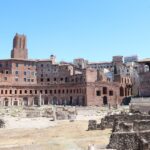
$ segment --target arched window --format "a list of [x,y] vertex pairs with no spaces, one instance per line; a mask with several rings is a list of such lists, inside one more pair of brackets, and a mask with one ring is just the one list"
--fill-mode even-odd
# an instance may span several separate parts
[[122,87],[120,87],[120,96],[124,96],[124,88]]

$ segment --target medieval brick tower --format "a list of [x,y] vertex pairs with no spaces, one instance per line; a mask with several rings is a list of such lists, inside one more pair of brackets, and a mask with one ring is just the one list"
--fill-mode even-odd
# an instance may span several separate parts
[[13,48],[11,52],[11,58],[24,59],[28,59],[28,50],[26,46],[27,42],[26,37],[27,36],[23,35],[16,34],[13,40]]

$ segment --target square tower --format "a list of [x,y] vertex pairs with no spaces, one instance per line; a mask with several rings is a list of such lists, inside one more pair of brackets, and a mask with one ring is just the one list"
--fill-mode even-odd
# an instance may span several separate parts
[[13,40],[13,48],[11,52],[11,58],[24,59],[28,59],[28,50],[26,46],[27,44],[27,40],[25,35],[22,35],[16,34]]

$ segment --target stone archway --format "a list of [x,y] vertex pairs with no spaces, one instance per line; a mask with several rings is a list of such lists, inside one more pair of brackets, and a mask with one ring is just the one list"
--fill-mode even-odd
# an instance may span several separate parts
[[29,98],[25,97],[23,99],[23,104],[24,106],[28,106],[28,99]]
[[73,100],[72,96],[70,96],[69,105],[72,105],[73,104]]
[[67,103],[66,99],[64,98],[62,98],[62,105],[66,105]]
[[55,105],[59,104],[58,103],[57,97],[53,97],[53,104]]
[[124,96],[124,88],[122,87],[120,87],[120,96]]
[[13,106],[18,106],[18,101],[14,101],[13,104]]
[[39,98],[38,97],[34,97],[34,105],[37,106],[39,105]]
[[44,105],[48,105],[49,104],[48,97],[44,97],[44,102],[43,103]]
[[5,98],[4,101],[4,106],[9,106],[9,102],[8,98]]
[[103,104],[106,105],[108,104],[107,96],[104,96],[103,99]]

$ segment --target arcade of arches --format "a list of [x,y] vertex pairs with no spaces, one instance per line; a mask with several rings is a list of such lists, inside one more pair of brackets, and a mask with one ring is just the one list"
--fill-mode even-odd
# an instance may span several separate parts
[[120,90],[120,96],[122,97],[127,96],[131,96],[132,94],[132,89],[129,85],[129,87],[122,87],[121,85]]

